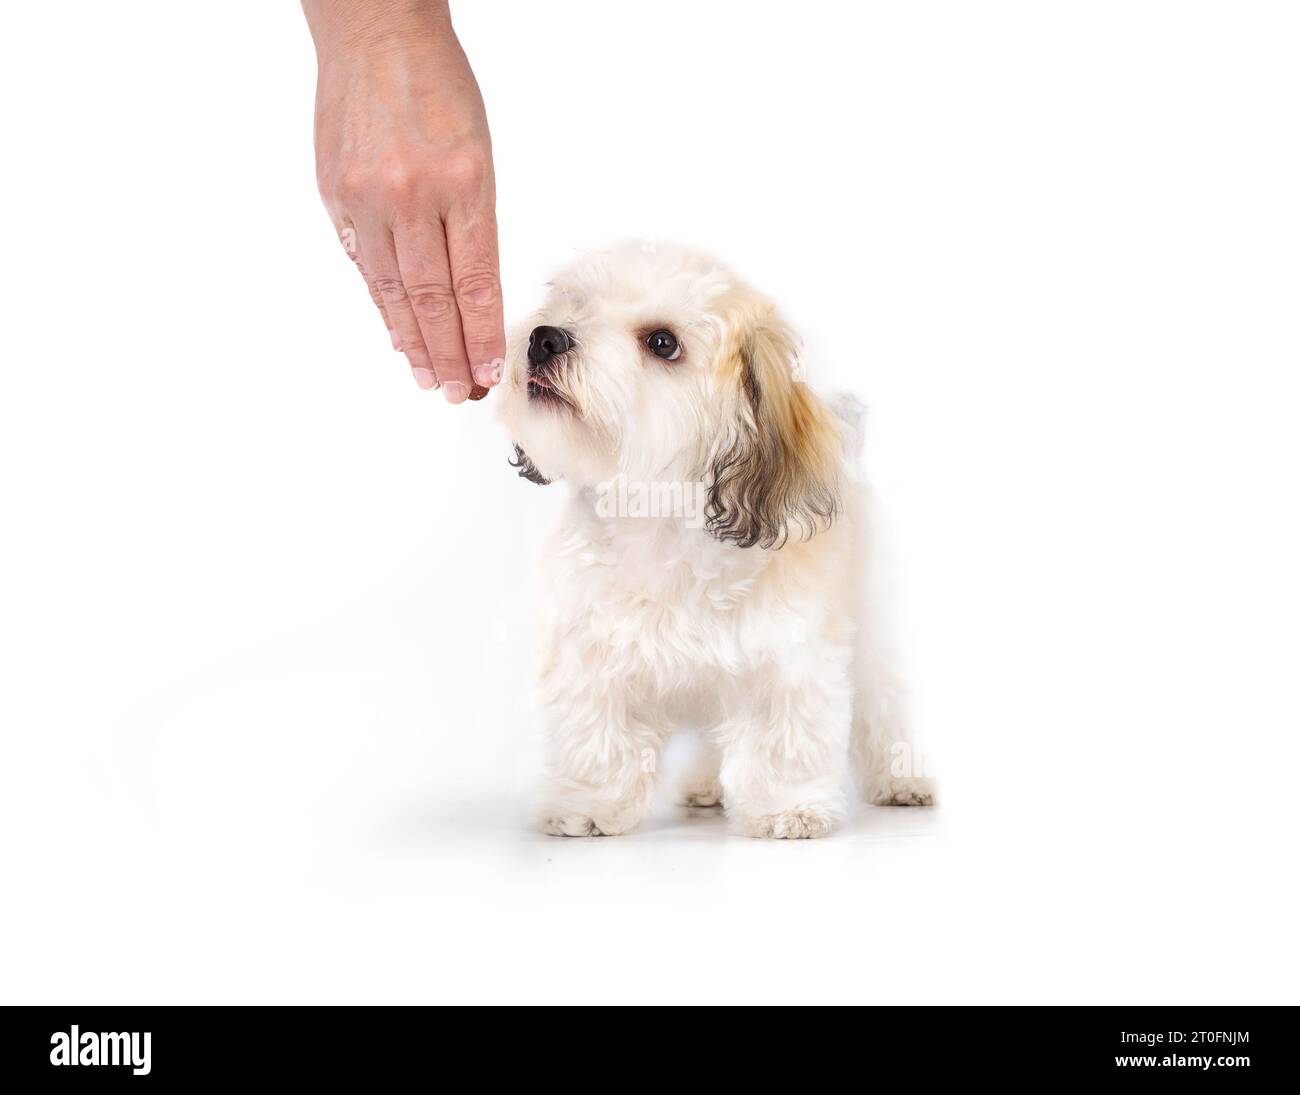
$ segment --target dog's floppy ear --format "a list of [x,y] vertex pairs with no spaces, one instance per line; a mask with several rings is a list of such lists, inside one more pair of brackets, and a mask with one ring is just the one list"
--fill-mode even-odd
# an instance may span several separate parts
[[513,444],[515,459],[508,461],[511,467],[518,469],[517,473],[520,477],[538,485],[549,485],[551,481],[544,477],[528,456],[517,443]]
[[793,531],[804,538],[829,525],[837,512],[841,447],[837,418],[797,375],[795,338],[766,303],[729,318],[724,326],[719,377],[731,410],[729,427],[713,450],[705,514],[707,530],[718,539],[744,547],[781,547]]

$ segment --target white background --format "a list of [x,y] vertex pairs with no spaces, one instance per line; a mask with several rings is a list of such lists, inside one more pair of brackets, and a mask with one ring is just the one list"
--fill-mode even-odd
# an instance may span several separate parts
[[938,811],[866,810],[831,840],[785,844],[725,837],[718,819],[666,808],[637,836],[574,842],[532,835],[525,812],[538,757],[531,687],[539,543],[562,495],[515,479],[489,401],[453,409],[415,386],[336,241],[315,193],[310,136],[315,56],[296,4],[21,5],[7,15],[0,409],[0,849],[0,998],[7,1002],[1296,1002],[1297,556],[1300,237],[1295,6],[1263,3],[467,3],[454,10],[494,127],[507,313],[519,317],[574,251],[631,236],[707,245],[779,300],[807,336],[814,383],[856,389],[871,404],[869,460],[892,516],[919,721],[946,793]]

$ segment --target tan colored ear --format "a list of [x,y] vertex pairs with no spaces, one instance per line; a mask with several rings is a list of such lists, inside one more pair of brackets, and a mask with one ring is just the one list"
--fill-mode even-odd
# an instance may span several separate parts
[[734,402],[731,428],[715,449],[712,461],[705,526],[717,539],[746,547],[781,547],[792,532],[805,539],[831,523],[838,508],[841,443],[837,418],[796,374],[796,339],[767,303],[738,316],[725,330],[720,375]]

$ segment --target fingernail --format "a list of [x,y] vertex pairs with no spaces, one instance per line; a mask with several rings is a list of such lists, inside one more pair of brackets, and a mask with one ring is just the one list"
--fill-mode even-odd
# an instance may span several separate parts
[[468,390],[465,384],[459,381],[449,381],[441,387],[448,403],[457,404],[464,402],[468,396]]
[[414,368],[412,371],[418,386],[423,390],[430,390],[436,388],[438,384],[435,374],[432,370],[425,368]]
[[476,383],[472,388],[469,394],[469,400],[476,401],[483,399],[489,394],[489,389]]
[[504,359],[498,357],[489,363],[473,367],[473,376],[476,383],[487,388],[493,387],[500,382],[504,367]]
[[400,338],[395,330],[390,329],[389,332],[393,349],[400,352],[402,348]]

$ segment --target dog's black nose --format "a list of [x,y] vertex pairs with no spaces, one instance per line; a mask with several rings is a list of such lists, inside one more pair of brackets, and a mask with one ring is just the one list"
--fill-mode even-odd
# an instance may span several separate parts
[[528,349],[528,360],[533,367],[544,365],[555,357],[569,350],[574,343],[571,337],[565,330],[552,326],[538,326],[531,332]]

